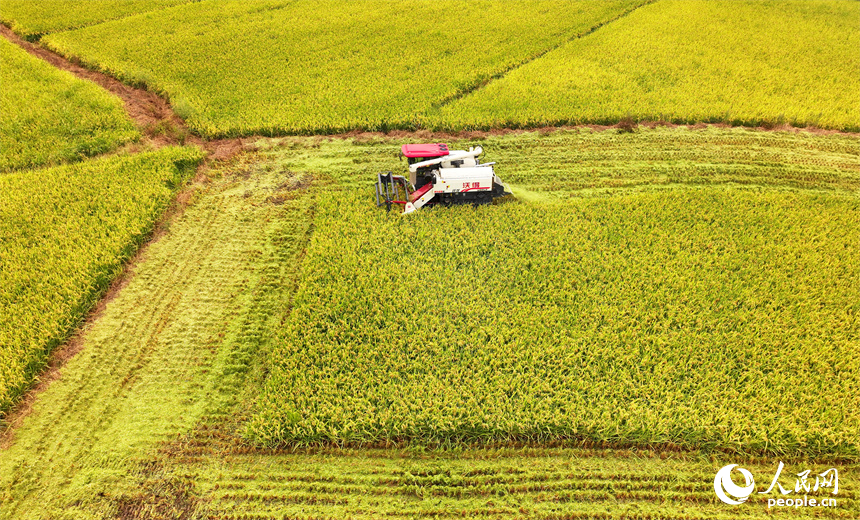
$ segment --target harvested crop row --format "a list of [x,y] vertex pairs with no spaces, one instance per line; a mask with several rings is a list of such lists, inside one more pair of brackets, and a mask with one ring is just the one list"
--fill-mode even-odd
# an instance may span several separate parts
[[160,151],[128,156],[118,156],[72,165],[8,174],[0,177],[0,192],[4,200],[0,208],[0,367],[0,416],[7,411],[45,365],[48,353],[63,341],[105,291],[168,205],[174,193],[203,155],[197,148],[166,148]]
[[[698,130],[683,128],[642,128],[633,133],[620,133],[615,130],[596,132],[587,128],[549,132],[527,132],[516,135],[489,135],[455,142],[451,145],[460,148],[481,143],[485,151],[483,161],[496,161],[502,178],[512,184],[516,195],[525,198],[551,195],[556,198],[611,191],[617,188],[654,189],[676,185],[727,185],[738,184],[800,189],[852,192],[860,189],[860,138],[848,135],[822,136],[804,132],[768,132],[737,128],[710,128]],[[284,164],[294,170],[317,169],[324,163],[326,173],[349,185],[371,187],[379,171],[403,171],[404,163],[396,158],[399,145],[408,141],[376,138],[356,139],[351,146],[330,140],[311,152],[298,145],[292,153],[280,151]],[[301,141],[284,137],[283,146],[288,147]]]
[[515,203],[478,209],[464,207],[424,212],[405,220],[376,210],[365,191],[346,190],[322,199],[293,312],[272,357],[272,372],[247,433],[268,446],[317,443],[545,441],[568,438],[639,444],[668,443],[706,449],[857,456],[860,363],[854,353],[858,331],[856,290],[860,276],[855,245],[860,232],[860,206],[855,196],[735,189],[705,188],[622,194],[542,204]]
[[[170,450],[159,460],[194,484],[194,509],[201,517],[222,519],[235,518],[413,518],[431,515],[435,518],[681,518],[696,519],[772,517],[784,513],[792,518],[848,518],[860,508],[855,490],[858,482],[855,466],[818,462],[814,463],[788,462],[779,481],[787,488],[792,487],[797,473],[810,468],[815,474],[836,466],[840,473],[839,508],[780,511],[766,509],[767,495],[752,496],[742,509],[729,510],[713,493],[714,473],[721,467],[720,456],[713,458],[689,452],[655,452],[650,450],[546,449],[398,450],[394,449],[328,450],[306,453],[249,451],[240,444],[224,443],[223,430],[209,426],[171,444]],[[777,463],[744,460],[741,465],[754,473],[763,491]],[[171,480],[156,476],[146,484],[153,492],[162,492]],[[829,497],[830,490],[814,494],[819,498]]]
[[[297,259],[308,239],[313,203],[308,175],[255,167],[250,161],[214,165],[210,182],[195,184],[194,202],[172,218],[165,234],[147,246],[146,252],[129,275],[126,284],[80,337],[81,351],[62,368],[62,376],[39,394],[30,414],[14,431],[14,440],[8,448],[2,445],[9,437],[0,437],[0,520],[105,518],[116,516],[116,504],[146,490],[145,480],[156,466],[143,462],[162,452],[163,443],[178,440],[205,416],[234,415],[233,405],[242,399],[246,388],[257,392],[254,371],[272,329],[277,328],[296,281],[299,264]],[[161,486],[139,503],[138,517],[131,514],[131,505],[124,503],[127,518],[154,519],[171,486]],[[184,463],[190,459],[167,455],[170,464]],[[209,448],[196,441],[187,448]],[[170,478],[167,471],[156,476]]]
[[31,55],[0,36],[0,162],[0,174],[8,171],[78,160],[112,150],[125,143],[137,139],[140,135],[124,111],[122,101],[90,82],[81,80],[64,71],[57,70],[49,64]]
[[589,123],[612,124],[626,117],[641,120],[663,120],[681,123],[704,121],[749,125],[794,125],[860,131],[860,104],[856,101],[860,86],[860,39],[858,2],[821,0],[760,1],[663,0],[642,8],[587,37],[575,40],[494,82],[479,91],[445,107],[431,118],[432,127],[460,129]]
[[646,0],[593,0],[483,1],[479,5],[455,0],[264,1],[206,0],[70,32],[49,35],[42,40],[51,48],[133,84],[144,85],[167,96],[178,114],[187,120],[190,128],[206,137],[258,134],[329,133],[355,129],[413,128],[427,110],[638,6]]
[[681,128],[641,128],[635,133],[568,131],[548,134],[528,133],[518,139],[490,138],[485,146],[492,155],[490,159],[505,165],[505,179],[516,185],[566,195],[589,190],[602,190],[623,187],[656,187],[670,185],[702,185],[735,184],[768,186],[796,189],[838,190],[848,192],[860,189],[860,139],[854,136],[833,135],[825,137],[802,133],[751,131],[743,128],[696,130]]

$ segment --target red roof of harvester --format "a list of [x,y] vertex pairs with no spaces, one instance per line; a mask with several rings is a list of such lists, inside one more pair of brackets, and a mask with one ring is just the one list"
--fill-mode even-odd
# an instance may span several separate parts
[[402,154],[408,158],[427,158],[444,156],[450,154],[446,144],[437,143],[435,144],[407,144],[402,146]]

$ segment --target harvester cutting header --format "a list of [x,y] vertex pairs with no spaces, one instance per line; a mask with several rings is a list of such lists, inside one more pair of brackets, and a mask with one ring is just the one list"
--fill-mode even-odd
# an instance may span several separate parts
[[471,204],[475,205],[491,203],[495,198],[510,194],[494,171],[492,163],[479,164],[478,156],[483,152],[482,147],[473,147],[466,151],[450,151],[446,144],[406,144],[401,147],[402,156],[406,157],[409,165],[409,179],[389,172],[378,174],[378,181],[376,186],[377,206],[385,205],[389,211],[392,204],[404,205],[404,216],[426,205],[443,204]]

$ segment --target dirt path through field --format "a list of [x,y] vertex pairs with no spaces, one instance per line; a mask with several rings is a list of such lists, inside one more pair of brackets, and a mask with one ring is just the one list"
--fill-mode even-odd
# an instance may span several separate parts
[[187,144],[195,144],[209,152],[209,158],[213,160],[226,159],[242,149],[246,143],[255,138],[240,138],[222,139],[207,141],[191,133],[184,121],[175,114],[168,101],[156,94],[143,89],[132,87],[102,72],[91,70],[37,44],[31,43],[21,38],[5,25],[0,24],[0,34],[29,53],[49,63],[57,68],[71,73],[80,78],[94,82],[123,100],[127,114],[137,125],[145,137],[145,144],[155,148],[172,145]]

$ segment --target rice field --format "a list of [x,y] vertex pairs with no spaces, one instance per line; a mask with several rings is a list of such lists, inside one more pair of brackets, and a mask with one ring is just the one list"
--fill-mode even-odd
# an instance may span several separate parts
[[[598,441],[495,445],[435,447],[427,441],[386,448],[274,448],[251,444],[244,435],[261,407],[253,406],[267,377],[276,381],[280,369],[268,356],[283,356],[284,338],[307,303],[313,277],[306,277],[337,221],[353,224],[353,213],[331,219],[335,200],[386,229],[448,219],[460,232],[451,236],[450,258],[480,249],[486,242],[471,243],[465,214],[483,214],[482,225],[498,225],[487,216],[556,214],[554,224],[572,226],[581,215],[606,224],[580,241],[532,239],[534,254],[576,242],[610,246],[601,265],[614,267],[612,237],[629,242],[612,219],[634,226],[648,206],[630,204],[664,196],[675,211],[666,231],[684,228],[661,275],[668,274],[687,259],[714,260],[692,283],[718,271],[719,261],[731,261],[727,229],[752,214],[771,225],[756,236],[736,238],[736,244],[770,243],[774,249],[746,251],[752,260],[768,258],[776,268],[811,261],[775,247],[795,230],[818,228],[851,200],[857,169],[852,163],[851,138],[728,130],[676,131],[686,146],[663,141],[665,128],[632,134],[558,132],[485,137],[481,142],[518,171],[498,170],[506,181],[515,178],[531,198],[496,206],[421,211],[419,221],[380,214],[372,206],[371,183],[361,171],[401,167],[394,153],[403,141],[374,137],[340,140],[292,138],[258,141],[258,151],[210,170],[191,198],[196,202],[171,220],[166,235],[148,247],[126,285],[82,335],[82,351],[38,400],[0,452],[0,519],[172,518],[263,519],[472,517],[501,518],[855,518],[858,512],[856,459],[848,450],[817,456],[723,451],[704,444],[689,451],[674,445],[621,447]],[[558,189],[539,175],[547,156],[572,159],[577,150],[598,149],[604,154],[555,163],[555,177],[563,177],[567,167],[611,171],[625,148],[640,159],[625,174],[632,180],[693,150],[704,150],[702,165],[720,157],[755,163],[757,158],[743,153],[756,138],[763,153],[787,152],[782,178],[763,175],[752,185],[746,173],[727,169],[740,183],[666,185]],[[721,503],[713,493],[714,473],[725,464],[737,463],[754,473],[759,491],[764,491],[781,460],[786,464],[779,483],[793,490],[796,473],[839,468],[840,482],[837,508],[767,507],[768,495],[753,494],[749,503],[734,508]],[[815,412],[842,410],[850,425],[856,390],[828,383],[827,402],[819,392]],[[670,202],[700,198],[740,206],[730,222],[717,204],[706,216],[715,220],[705,229],[698,208]],[[817,186],[796,187],[784,180],[812,164],[820,177]],[[714,232],[713,250],[683,249],[704,229]],[[838,239],[816,237],[793,249],[809,254]],[[408,310],[399,290],[377,304],[397,306],[398,317]],[[810,294],[794,294],[795,302],[819,302],[827,287],[813,288]],[[811,378],[830,361],[854,362],[850,355],[802,367]],[[776,209],[786,214],[806,216],[783,230]],[[364,230],[344,225],[339,234],[347,241]],[[662,353],[677,332],[667,320]],[[780,329],[758,319],[763,338]],[[339,266],[350,259],[339,253],[322,262]],[[741,312],[765,312],[748,300]],[[826,271],[842,263],[836,258],[821,263]],[[811,306],[798,324],[822,311]],[[834,226],[853,214],[847,209],[832,222]],[[693,298],[672,307],[693,309]],[[511,299],[510,310],[521,308],[524,300]],[[790,422],[806,419],[785,409]],[[722,373],[740,373],[745,367],[734,365]],[[509,332],[512,320],[506,320],[497,333]],[[778,281],[779,270],[760,279]],[[797,284],[820,275],[808,271]],[[616,355],[621,370],[633,366]],[[616,204],[628,211],[600,211]],[[583,262],[561,268],[589,269]],[[682,379],[685,375],[667,372],[667,378]],[[430,232],[423,243],[439,242]],[[632,311],[648,305],[632,303]]]
[[0,175],[6,172],[78,160],[110,151],[125,143],[138,139],[140,135],[124,111],[122,101],[94,84],[74,77],[29,54],[4,38],[0,38],[0,101]]
[[[292,312],[271,355],[272,371],[245,434],[267,445],[428,443],[434,445],[571,440],[649,445],[659,443],[733,451],[856,457],[857,393],[850,388],[859,376],[852,352],[856,345],[857,238],[860,234],[856,196],[860,175],[856,137],[724,129],[656,128],[633,133],[572,131],[484,137],[451,146],[479,144],[490,151],[484,159],[511,166],[500,172],[520,201],[488,208],[431,210],[403,220],[376,210],[370,197],[375,171],[403,169],[395,160],[398,141],[357,140],[351,148],[335,142],[282,154],[281,165],[292,171],[323,171],[348,187],[320,197],[313,235]],[[819,388],[831,388],[839,398],[822,406]]]
[[[403,2],[378,0],[305,2],[274,0],[253,2],[205,0],[46,36],[42,40],[51,49],[129,82],[165,95],[194,131],[205,137],[331,133],[358,130],[424,129],[448,130],[555,126],[565,124],[614,124],[625,119],[680,123],[713,122],[752,126],[807,126],[848,131],[860,130],[856,94],[860,89],[860,32],[855,23],[860,11],[856,2],[846,0],[714,1],[707,0],[516,2]],[[452,20],[475,21],[457,24],[457,30],[441,30]]]
[[[12,431],[0,431],[0,518],[18,520],[43,518],[80,520],[119,516],[122,499],[140,492],[143,475],[151,477],[149,459],[168,443],[210,418],[239,415],[247,393],[258,387],[262,367],[257,361],[266,347],[266,337],[279,319],[295,283],[297,260],[309,231],[313,197],[307,195],[312,179],[305,175],[251,168],[248,164],[234,164],[215,171],[184,193],[195,203],[168,219],[160,239],[148,244],[126,280],[127,284],[81,334],[80,353],[68,362],[57,379],[33,403],[29,413]],[[142,504],[151,514],[141,513],[140,519],[177,518],[157,509],[158,499],[151,497]],[[188,155],[190,151],[177,150],[172,155]]]
[[56,0],[44,1],[22,0],[4,0],[0,10],[0,21],[27,40],[38,40],[43,34],[79,28],[133,15],[139,13],[185,3],[192,0]]
[[431,1],[382,0],[338,1],[238,1],[206,0],[69,32],[48,35],[41,40],[50,48],[126,81],[164,94],[192,130],[206,137],[252,135],[333,133],[357,128],[379,130],[416,127],[425,112],[489,80],[641,5],[645,0],[483,1],[476,5],[453,0]]
[[854,131],[860,130],[860,74],[860,28],[860,3],[836,0],[755,1],[661,0],[638,10],[587,37],[572,41],[443,108],[431,118],[433,127],[458,129],[553,126],[563,124],[613,124],[625,118],[678,123],[715,122],[752,126],[806,126]]
[[[618,519],[859,518],[860,324],[860,138],[860,78],[860,6],[848,0],[560,0],[254,0],[135,0],[30,2],[7,0],[0,5],[0,21],[22,36],[83,64],[164,96],[194,132],[204,137],[255,136],[249,140],[205,144],[207,149],[246,149],[226,161],[206,161],[199,147],[148,149],[97,158],[140,136],[116,99],[0,41],[0,435],[0,520],[421,518]],[[400,144],[442,141],[457,149],[480,144],[515,196],[486,207],[426,208],[406,218],[374,207],[373,183],[379,171],[403,172]],[[756,477],[749,502],[732,507],[718,498],[718,470],[736,463]],[[802,497],[835,500],[832,507],[794,507],[774,502]],[[838,470],[839,491],[813,488],[810,478]],[[123,271],[122,288],[101,299]]]
[[[860,233],[860,205],[853,194],[784,193],[734,187],[653,191],[537,204],[514,203],[475,210],[469,207],[424,212],[408,219],[380,212],[361,190],[321,198],[294,308],[271,357],[272,371],[248,431],[254,439],[267,445],[346,444],[548,442],[567,439],[642,445],[669,443],[686,447],[756,453],[858,456],[860,394],[853,388],[860,375],[856,357],[858,272],[856,241]],[[820,388],[837,397],[821,401]]]

